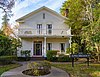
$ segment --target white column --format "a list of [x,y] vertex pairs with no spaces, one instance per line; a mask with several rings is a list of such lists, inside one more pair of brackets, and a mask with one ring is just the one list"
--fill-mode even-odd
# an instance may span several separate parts
[[44,57],[46,57],[46,37],[44,37]]
[[72,38],[71,31],[71,26],[70,29],[70,39],[69,41],[70,45],[70,49],[71,47]]
[[31,58],[34,54],[33,51],[33,46],[34,48],[33,44],[34,45],[33,40],[32,42],[31,53]]
[[71,41],[72,43],[71,39],[72,37],[70,35],[69,45],[70,43],[70,49],[71,47]]

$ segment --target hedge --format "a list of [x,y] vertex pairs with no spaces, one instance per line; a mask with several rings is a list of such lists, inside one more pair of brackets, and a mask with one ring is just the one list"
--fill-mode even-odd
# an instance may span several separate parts
[[56,53],[60,51],[57,50],[48,50],[47,53],[47,60],[52,61],[56,61],[57,59],[56,55],[58,54]]
[[0,56],[0,64],[3,65],[11,64],[15,59],[16,61],[16,56]]
[[69,62],[73,60],[69,57],[69,55],[60,54],[57,60],[59,62]]

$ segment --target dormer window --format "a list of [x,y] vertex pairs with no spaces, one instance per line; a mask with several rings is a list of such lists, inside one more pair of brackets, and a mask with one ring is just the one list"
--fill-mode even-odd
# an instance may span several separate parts
[[43,13],[43,19],[45,19],[45,13]]

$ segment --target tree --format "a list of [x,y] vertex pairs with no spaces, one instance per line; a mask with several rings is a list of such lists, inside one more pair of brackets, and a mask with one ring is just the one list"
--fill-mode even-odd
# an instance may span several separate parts
[[19,39],[14,38],[10,38],[4,35],[1,35],[0,33],[0,56],[3,55],[16,55],[17,47],[21,47],[21,43]]
[[69,19],[66,19],[65,23],[68,24],[71,28],[72,35],[74,35],[72,39],[72,43],[78,43],[79,47],[79,51],[82,51],[80,50],[81,48],[81,44],[82,46],[81,39],[82,41],[81,35],[82,37],[81,32],[82,34],[82,28],[83,26],[87,26],[89,23],[87,19],[86,21],[86,14],[85,16],[86,12],[85,13],[86,7],[85,9],[86,6],[84,0],[67,0],[67,2],[66,0],[64,4],[63,2],[63,5],[61,9],[61,14],[65,15],[63,14],[66,12],[66,8],[69,9],[68,18]]
[[3,11],[4,15],[2,18],[3,22],[2,23],[2,29],[0,31],[0,55],[13,55],[11,54],[16,53],[17,49],[17,47],[20,47],[21,45],[20,40],[9,35],[11,35],[12,34],[16,36],[14,33],[14,32],[11,28],[9,24],[9,20],[11,19],[9,19],[12,15],[12,11],[11,10],[13,7],[15,3],[15,1],[18,1],[16,0],[0,0],[0,7]]
[[[86,53],[97,53],[98,55],[98,59],[99,57],[99,53],[95,52],[92,52],[95,50],[99,52],[100,50],[98,50],[99,47],[98,46],[100,45],[99,38],[100,28],[99,28],[100,26],[100,22],[99,24],[100,18],[99,20],[100,12],[100,1],[98,0],[68,0],[64,2],[62,7],[61,9],[61,13],[63,16],[66,10],[66,8],[69,9],[68,17],[69,18],[65,20],[65,23],[69,25],[71,27],[72,31],[72,33],[74,36],[72,39],[72,43],[78,43],[79,47],[80,45],[79,49],[81,48],[82,51],[86,51]],[[98,41],[95,40],[97,40],[98,38]],[[98,24],[99,26],[97,26]],[[82,48],[83,47],[85,48]],[[85,50],[82,50],[83,49]]]
[[12,44],[11,46],[12,43],[11,38],[10,40],[7,36],[1,35],[0,36],[0,56],[3,55],[11,55],[12,54],[11,49],[10,51]]
[[[94,1],[93,7],[88,7],[88,9],[90,9],[90,11],[88,10],[90,14],[89,14],[89,18],[90,18],[90,24],[88,25],[88,27],[86,27],[83,30],[86,30],[84,32],[85,35],[83,35],[85,37],[85,39],[87,39],[89,42],[88,43],[90,43],[90,46],[94,47],[92,48],[92,51],[96,51],[94,52],[95,56],[97,56],[98,63],[100,61],[100,2],[97,0]],[[91,11],[91,10],[93,10]],[[95,49],[95,50],[94,50]]]
[[11,30],[10,26],[8,22],[9,21],[9,17],[11,17],[12,13],[11,15],[11,10],[15,3],[15,0],[0,0],[0,7],[3,11],[4,15],[2,19],[3,20],[2,25],[2,30],[4,33],[4,34],[8,36],[12,33],[12,28]]
[[[15,4],[15,3],[17,0],[0,0],[0,7],[3,11],[4,15],[2,18],[3,22],[2,23],[2,31],[3,31],[5,35],[10,36],[11,34],[15,35],[13,31],[10,26],[9,21],[11,19],[8,19],[12,16],[13,16],[11,9],[12,9]],[[20,1],[22,0],[19,0]]]

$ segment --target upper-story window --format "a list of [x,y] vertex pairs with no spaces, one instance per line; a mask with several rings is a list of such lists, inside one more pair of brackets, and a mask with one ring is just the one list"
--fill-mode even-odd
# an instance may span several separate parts
[[42,34],[42,24],[37,24],[37,32],[38,34]]
[[47,24],[47,34],[52,34],[52,24]]
[[43,19],[45,19],[45,13],[43,13]]

